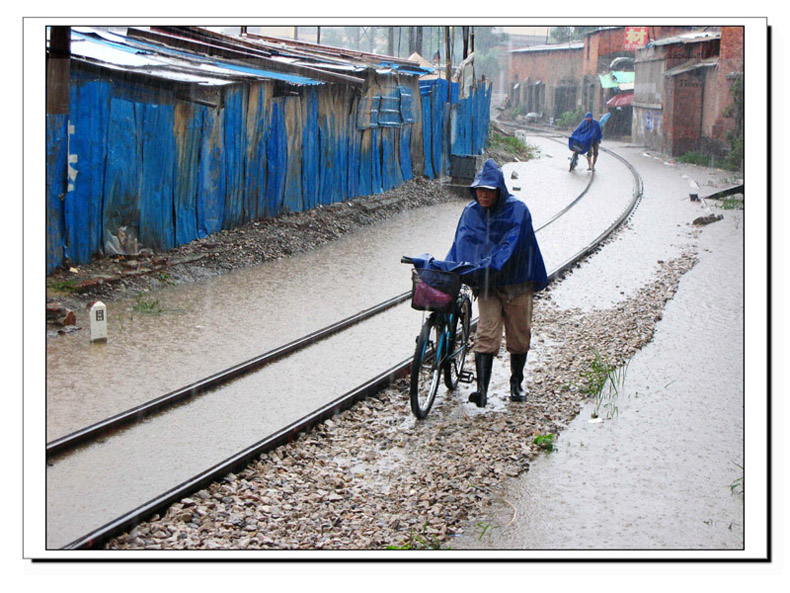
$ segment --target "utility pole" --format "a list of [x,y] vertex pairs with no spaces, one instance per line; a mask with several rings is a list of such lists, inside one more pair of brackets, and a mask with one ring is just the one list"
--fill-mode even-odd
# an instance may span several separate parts
[[423,37],[423,28],[419,26],[415,28],[415,49],[413,50],[422,55]]
[[388,55],[393,57],[394,53],[394,27],[388,27]]
[[463,51],[462,53],[464,61],[467,58],[469,49],[469,26],[462,26]]
[[69,110],[70,51],[70,43],[71,27],[54,26],[50,28],[49,51],[47,59],[46,113],[51,114],[68,114]]
[[450,28],[448,25],[445,29],[445,44],[446,66],[446,79],[448,83],[448,102],[450,99],[450,85],[449,85],[451,78],[451,61],[450,54],[451,50],[450,39]]

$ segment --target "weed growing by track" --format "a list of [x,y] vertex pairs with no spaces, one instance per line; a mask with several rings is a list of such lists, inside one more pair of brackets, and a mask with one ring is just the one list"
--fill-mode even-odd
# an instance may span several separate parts
[[586,383],[583,391],[595,400],[595,407],[591,418],[596,419],[600,417],[603,410],[607,419],[611,419],[619,413],[617,405],[618,397],[623,390],[627,369],[631,360],[618,367],[604,360],[598,351],[595,351],[595,356],[588,369],[583,372],[582,376]]
[[143,297],[143,293],[138,293],[135,302],[132,306],[133,311],[141,314],[150,315],[160,315],[164,310],[161,306],[158,299],[146,299]]
[[553,452],[557,450],[555,444],[555,435],[552,433],[548,433],[544,435],[539,435],[534,438],[532,443],[536,445],[541,449],[547,452]]
[[514,136],[508,136],[491,131],[489,135],[489,150],[500,151],[518,157],[521,161],[535,159],[537,152],[537,147],[524,143]]

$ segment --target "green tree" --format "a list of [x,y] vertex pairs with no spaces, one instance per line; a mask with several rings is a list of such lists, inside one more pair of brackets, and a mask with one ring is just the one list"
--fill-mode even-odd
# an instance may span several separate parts
[[734,79],[730,87],[731,93],[733,98],[733,102],[724,112],[724,116],[734,120],[734,129],[727,133],[727,139],[730,145],[730,150],[725,158],[726,165],[729,169],[736,170],[742,169],[744,153],[744,97],[743,74],[739,73]]

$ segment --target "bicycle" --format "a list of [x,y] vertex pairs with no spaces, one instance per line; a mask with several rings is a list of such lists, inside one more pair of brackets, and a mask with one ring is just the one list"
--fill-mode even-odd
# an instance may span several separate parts
[[573,171],[577,165],[579,157],[579,154],[586,153],[587,149],[584,145],[571,138],[569,141],[569,148],[573,151],[573,155],[570,157],[570,161],[569,172]]
[[[426,418],[433,404],[442,376],[446,387],[453,391],[459,382],[472,383],[474,379],[473,373],[463,370],[470,347],[469,341],[471,326],[471,288],[461,282],[459,275],[450,272],[414,268],[412,272],[412,286],[411,307],[418,310],[430,311],[417,338],[410,376],[410,401],[413,414],[419,419]],[[412,264],[412,258],[403,256],[400,263]]]

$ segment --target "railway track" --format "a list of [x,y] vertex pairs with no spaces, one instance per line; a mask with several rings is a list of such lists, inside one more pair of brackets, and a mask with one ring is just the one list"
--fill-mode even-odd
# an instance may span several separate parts
[[[94,548],[191,493],[202,488],[226,474],[242,468],[259,455],[292,440],[296,436],[386,387],[395,379],[408,373],[411,361],[410,357],[298,420],[138,507],[65,546],[66,550]],[[359,323],[408,300],[411,293],[407,291],[375,306],[252,359],[61,438],[47,444],[47,457],[56,457],[151,415],[161,413],[169,407],[222,385]],[[548,272],[550,281],[555,280],[594,250],[632,214],[642,196],[642,181],[635,169],[620,156],[602,147],[602,151],[621,161],[630,171],[634,179],[632,196],[627,206],[616,220],[593,240],[564,262]],[[536,229],[537,233],[557,220],[579,202],[589,189],[594,179],[592,174],[586,187],[573,201]]]

